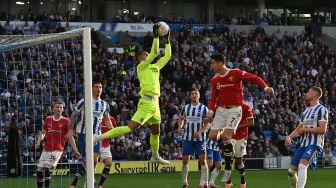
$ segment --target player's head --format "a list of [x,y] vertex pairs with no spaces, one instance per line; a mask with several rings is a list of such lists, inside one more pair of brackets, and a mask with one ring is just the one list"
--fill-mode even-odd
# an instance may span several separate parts
[[213,54],[211,57],[211,70],[212,68],[214,72],[216,72],[225,65],[225,58],[222,54],[216,53],[217,54]]
[[194,88],[193,87],[190,91],[190,99],[192,103],[198,103],[200,98],[200,94],[198,89]]
[[97,99],[97,98],[99,99],[102,93],[102,81],[99,79],[97,78],[93,80],[92,83],[92,92],[93,98]]
[[310,101],[315,100],[319,100],[320,98],[323,94],[322,90],[321,88],[316,86],[312,86],[305,95],[305,100]]
[[65,104],[63,100],[59,99],[58,99],[53,102],[53,106],[52,111],[53,111],[53,115],[56,116],[60,117],[62,114],[64,110]]
[[137,57],[137,60],[140,64],[140,62],[145,60],[149,54],[147,51],[143,51],[139,52],[139,53]]

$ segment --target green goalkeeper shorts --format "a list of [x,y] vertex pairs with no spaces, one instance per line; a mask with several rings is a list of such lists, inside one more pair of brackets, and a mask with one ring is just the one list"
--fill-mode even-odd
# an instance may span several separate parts
[[140,99],[137,107],[137,111],[135,113],[132,118],[132,121],[134,121],[142,125],[146,123],[150,125],[156,124],[160,124],[161,120],[161,116],[160,111],[158,98],[145,95]]

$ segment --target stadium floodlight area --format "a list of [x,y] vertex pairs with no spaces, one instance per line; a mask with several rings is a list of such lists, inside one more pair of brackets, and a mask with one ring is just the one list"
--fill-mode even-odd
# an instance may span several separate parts
[[[43,145],[39,149],[35,149],[35,145],[39,131],[41,131],[44,118],[52,114],[52,104],[55,99],[62,99],[65,103],[64,116],[70,117],[73,105],[83,97],[85,101],[86,141],[86,156],[87,160],[86,169],[86,183],[87,187],[94,187],[93,148],[92,92],[91,49],[91,28],[83,28],[62,33],[42,35],[0,36],[0,111],[1,115],[0,120],[0,187],[14,188],[19,187],[21,188],[36,187],[36,164],[42,151]],[[81,159],[75,159],[72,155],[71,147],[68,143],[59,164],[59,168],[51,169],[52,176],[63,175],[54,179],[52,178],[50,183],[50,187],[69,187],[77,166],[81,164]],[[8,168],[7,161],[15,159],[19,165],[15,168]],[[55,181],[63,181],[55,184]]]

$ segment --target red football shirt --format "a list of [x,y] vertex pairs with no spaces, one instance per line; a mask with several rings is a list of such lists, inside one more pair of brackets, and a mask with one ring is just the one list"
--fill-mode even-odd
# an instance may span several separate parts
[[264,90],[267,86],[267,85],[261,78],[254,74],[243,71],[239,69],[229,69],[225,75],[221,75],[217,74],[212,78],[211,83],[211,95],[208,106],[214,113],[217,107],[234,106],[241,106],[243,102],[243,81],[249,81],[258,85]]
[[[106,126],[104,119],[102,122],[101,128],[102,134],[110,130],[110,128],[108,128],[107,124]],[[102,147],[104,147],[105,148],[110,146],[110,139],[104,139],[102,142]],[[114,118],[115,117],[110,116],[110,119],[112,123],[113,128],[117,126],[116,121]]]
[[[251,106],[245,102],[243,102],[242,107],[242,118],[239,124],[242,125],[246,125],[248,123],[248,119],[251,118],[253,118],[253,114]],[[237,134],[233,135],[232,139],[238,140],[243,139],[247,139],[248,137],[248,127],[245,126],[236,130],[236,133]]]
[[62,117],[58,120],[54,120],[53,116],[49,116],[45,118],[45,122],[44,123],[43,128],[46,132],[44,150],[47,151],[51,151],[55,150],[62,151],[64,150],[64,146],[67,139],[67,134],[70,128],[70,121],[68,118]]

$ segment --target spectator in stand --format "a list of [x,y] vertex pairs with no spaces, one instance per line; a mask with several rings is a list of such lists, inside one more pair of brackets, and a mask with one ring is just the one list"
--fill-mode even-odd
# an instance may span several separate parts
[[35,21],[34,19],[34,22],[30,29],[31,31],[31,33],[32,35],[39,34],[40,30],[39,26],[36,19]]
[[11,35],[13,31],[13,27],[11,23],[10,25],[10,20],[7,20],[5,25],[4,26],[5,31],[7,35]]

